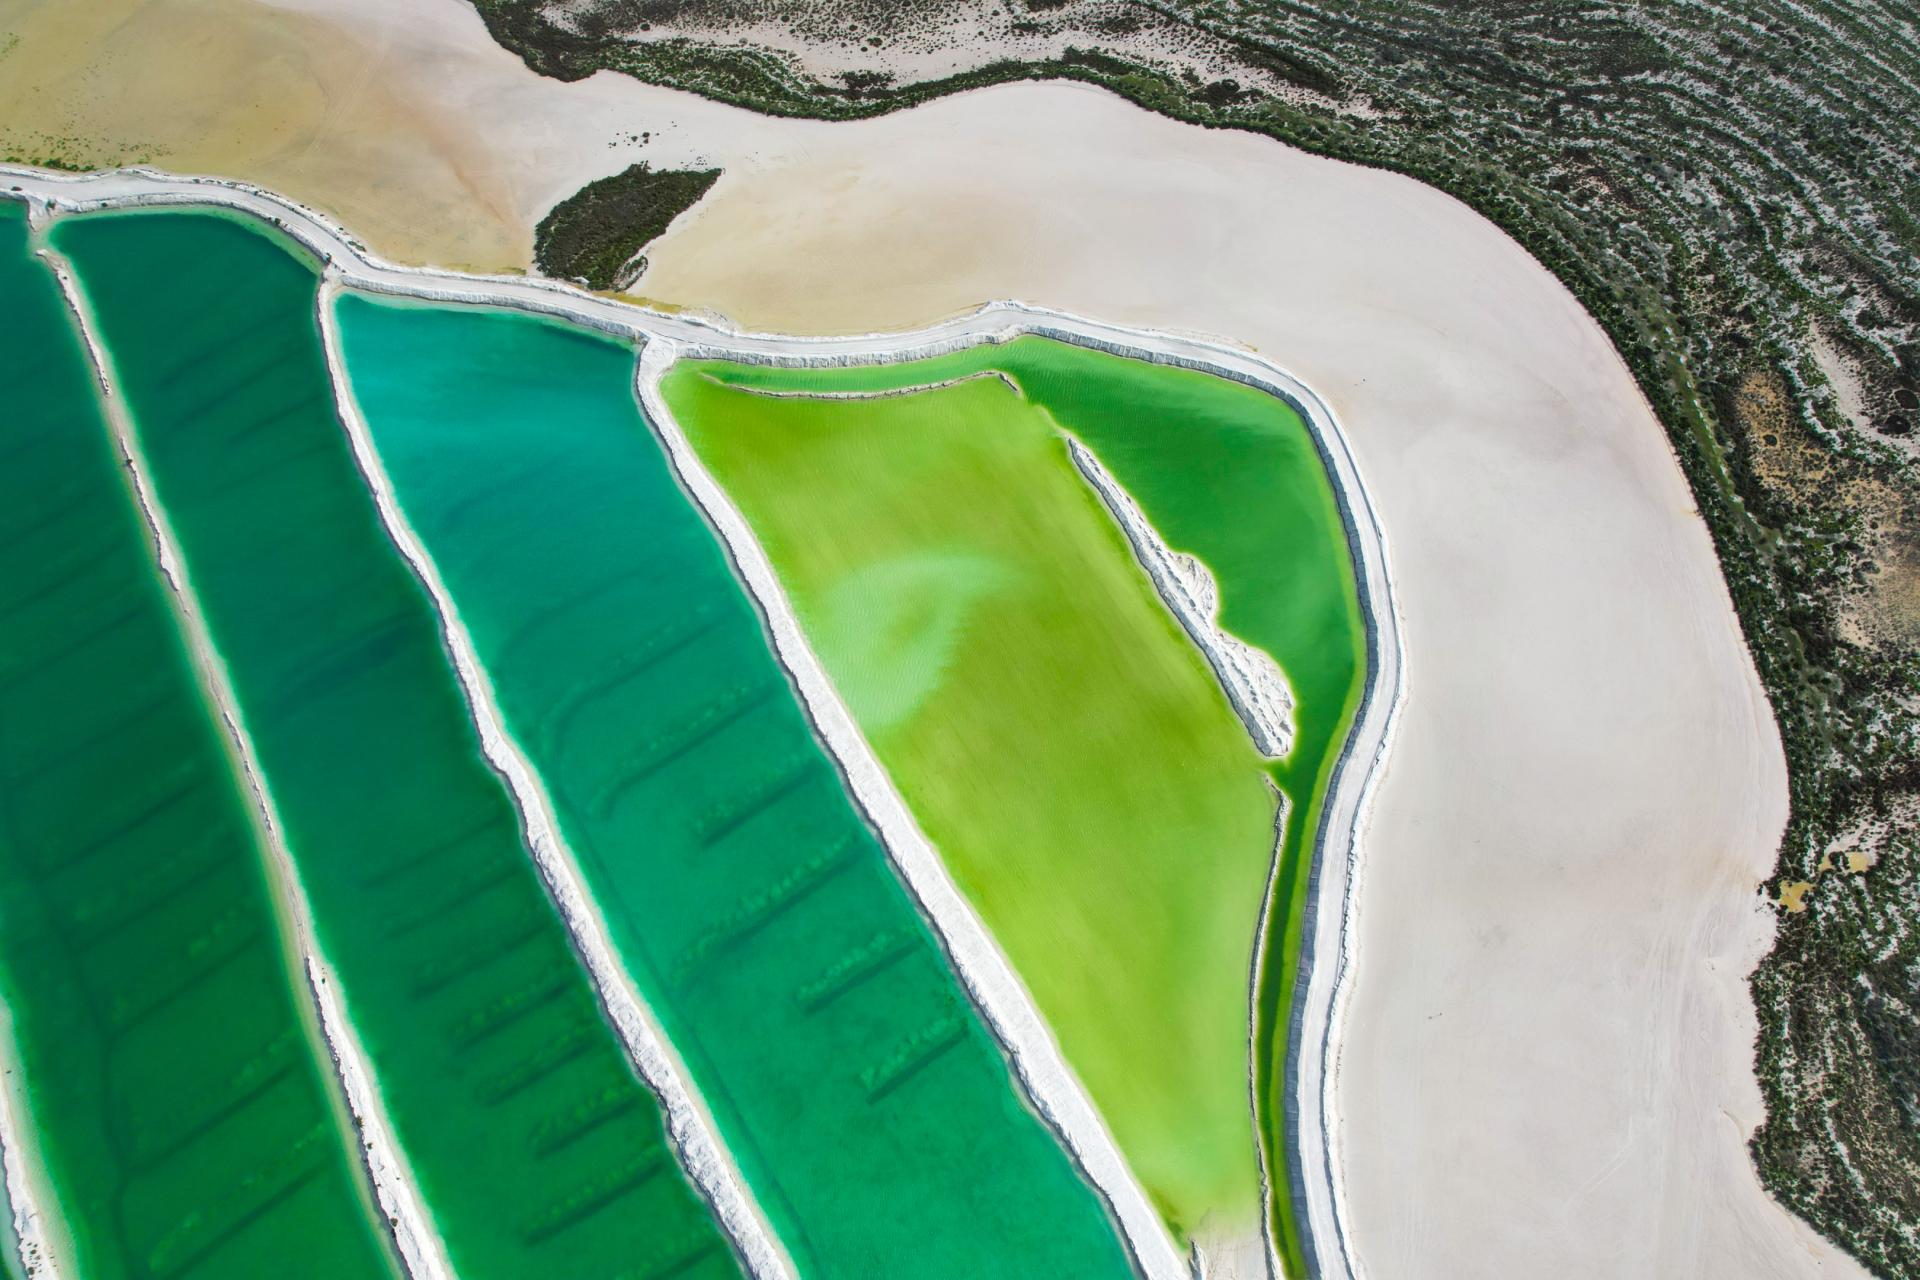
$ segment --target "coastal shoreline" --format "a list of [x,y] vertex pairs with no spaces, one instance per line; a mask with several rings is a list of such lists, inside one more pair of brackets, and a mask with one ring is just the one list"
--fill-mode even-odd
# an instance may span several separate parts
[[[1285,1101],[1295,1144],[1287,1173],[1318,1274],[1358,1276],[1358,1263],[1346,1231],[1335,1092],[1345,988],[1353,966],[1353,922],[1361,862],[1359,835],[1406,683],[1385,536],[1344,434],[1321,398],[1277,364],[1251,352],[1192,337],[1106,324],[1007,300],[918,331],[802,339],[741,332],[713,319],[656,311],[584,292],[563,283],[506,276],[477,276],[383,263],[325,216],[243,183],[127,170],[78,177],[0,165],[0,179],[35,206],[36,215],[112,208],[212,206],[251,214],[289,235],[321,260],[337,284],[388,295],[507,308],[569,321],[641,343],[642,383],[652,349],[655,380],[675,354],[792,364],[886,364],[1029,334],[1211,373],[1262,389],[1290,403],[1305,418],[1333,483],[1354,558],[1368,634],[1369,682],[1358,718],[1331,782],[1310,880],[1307,931],[1294,998]],[[994,1008],[981,1010],[1017,1064],[1058,1062],[1059,1051],[1022,987],[927,845],[923,883],[941,902],[921,898],[971,994],[990,989]],[[1092,1107],[1061,1062],[1062,1075],[1039,1083],[1066,1111],[1048,1116],[1113,1205],[1137,1260],[1155,1280],[1187,1271]],[[842,753],[871,755],[843,707],[849,739],[828,742],[851,779],[860,762]],[[802,639],[795,653],[805,653],[833,709],[839,700]],[[897,866],[896,832],[882,829]],[[771,598],[790,610],[775,584]],[[1269,1266],[1279,1269],[1268,1240]],[[882,771],[876,785],[892,788]]]

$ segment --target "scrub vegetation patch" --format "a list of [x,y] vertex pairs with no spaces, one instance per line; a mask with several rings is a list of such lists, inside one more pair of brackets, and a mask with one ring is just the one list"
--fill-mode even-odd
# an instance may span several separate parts
[[642,161],[618,174],[590,183],[554,207],[536,229],[535,262],[541,273],[558,278],[577,280],[596,290],[624,289],[634,283],[647,267],[641,250],[664,232],[675,218],[702,198],[720,176],[721,170],[655,170]]

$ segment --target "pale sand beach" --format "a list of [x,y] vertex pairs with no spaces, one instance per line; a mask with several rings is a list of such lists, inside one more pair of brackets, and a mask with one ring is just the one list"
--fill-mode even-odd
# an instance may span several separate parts
[[[322,208],[393,258],[497,269],[524,263],[532,224],[553,199],[636,158],[725,166],[711,197],[654,246],[640,292],[768,331],[849,332],[916,326],[996,297],[1019,297],[1122,323],[1212,334],[1250,345],[1311,383],[1345,427],[1388,535],[1407,652],[1407,696],[1362,844],[1355,976],[1342,1012],[1337,1144],[1357,1260],[1375,1276],[1863,1275],[1764,1194],[1743,1147],[1760,1114],[1745,979],[1772,927],[1755,885],[1770,869],[1786,806],[1784,762],[1707,540],[1661,429],[1597,326],[1527,253],[1458,203],[1408,180],[1312,158],[1265,139],[1180,126],[1075,85],[1009,85],[852,126],[766,120],[601,74],[575,86],[539,80],[488,42],[472,11],[453,1],[298,0],[302,12],[272,15],[245,0],[152,0],[145,38],[61,46],[92,78],[80,106],[111,128],[169,134],[152,163],[258,181]],[[254,105],[291,118],[243,148],[225,140],[249,104],[237,97],[143,118],[133,91],[180,59],[183,29],[269,51],[299,93],[262,92]],[[58,67],[18,63],[34,39],[79,23],[53,6],[0,2],[0,29],[27,32],[0,67],[0,115],[18,130],[58,115]],[[227,90],[216,61],[193,78],[211,99]],[[608,139],[645,131],[654,141],[622,150]]]

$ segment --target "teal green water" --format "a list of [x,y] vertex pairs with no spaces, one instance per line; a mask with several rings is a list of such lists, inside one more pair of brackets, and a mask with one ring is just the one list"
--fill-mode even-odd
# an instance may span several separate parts
[[308,262],[236,219],[173,211],[65,219],[53,234],[84,286],[161,504],[181,546],[190,582],[228,672],[329,959],[335,967],[405,1152],[462,1280],[553,1274],[571,1277],[724,1277],[740,1274],[724,1239],[677,1165],[654,1098],[632,1072],[524,848],[508,792],[486,764],[424,591],[385,534],[336,416],[315,314],[317,279]]
[[21,208],[0,200],[0,625],[0,980],[23,1067],[31,1124],[58,1204],[48,1206],[73,1245],[80,1280],[295,1277],[313,1280],[387,1279],[397,1275],[352,1164],[350,1131],[327,1094],[311,1025],[304,1024],[247,807],[179,634],[52,275],[31,257]]
[[[1029,336],[1001,345],[984,344],[933,359],[841,369],[785,369],[715,362],[699,366],[706,375],[732,384],[780,389],[867,390],[921,386],[988,370],[1002,371],[1097,455],[1172,548],[1202,560],[1220,585],[1222,627],[1273,656],[1286,673],[1296,698],[1294,746],[1270,771],[1291,801],[1269,915],[1259,986],[1257,1107],[1270,1167],[1279,1168],[1289,1159],[1283,1106],[1289,1023],[1301,951],[1309,883],[1328,787],[1364,692],[1368,642],[1346,530],[1331,481],[1309,429],[1294,408],[1257,389],[1201,372],[1150,363]],[[1285,1183],[1277,1179],[1272,1214],[1276,1238],[1296,1275],[1306,1266]]]
[[408,517],[434,558],[488,669],[509,726],[540,772],[624,957],[688,1066],[756,1196],[804,1273],[814,1277],[1096,1277],[1128,1274],[1128,1264],[1100,1203],[1017,1092],[1008,1069],[811,731],[719,544],[677,484],[632,400],[633,353],[619,345],[521,317],[344,298],[336,307],[354,390]]

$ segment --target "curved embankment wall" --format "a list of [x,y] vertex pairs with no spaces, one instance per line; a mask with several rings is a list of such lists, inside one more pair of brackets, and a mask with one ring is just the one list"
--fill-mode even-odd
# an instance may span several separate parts
[[384,263],[324,215],[246,184],[133,169],[79,177],[0,165],[0,179],[41,218],[58,211],[199,205],[248,213],[286,233],[320,259],[331,279],[368,292],[528,311],[643,343],[638,386],[643,406],[723,539],[774,631],[778,651],[802,690],[803,701],[860,802],[878,826],[895,865],[954,961],[969,994],[1006,1048],[1032,1098],[1117,1215],[1138,1264],[1153,1278],[1183,1276],[1187,1269],[1006,959],[941,865],[811,653],[763,555],[710,476],[699,493],[702,471],[655,391],[667,364],[680,355],[793,364],[861,364],[919,359],[975,344],[1032,335],[1196,370],[1248,384],[1287,401],[1306,420],[1331,478],[1347,531],[1367,631],[1368,679],[1360,711],[1333,777],[1311,874],[1301,970],[1292,1005],[1285,1102],[1292,1136],[1288,1176],[1315,1268],[1321,1275],[1357,1274],[1340,1179],[1338,1114],[1333,1102],[1340,1025],[1352,962],[1352,920],[1362,864],[1359,833],[1390,739],[1405,677],[1385,533],[1342,430],[1321,398],[1280,366],[1252,353],[1195,338],[1107,324],[1019,302],[1001,301],[918,332],[810,339],[743,333],[706,318],[664,313],[585,293],[566,284],[518,277],[465,275]]

